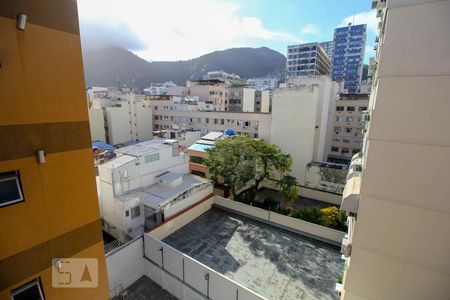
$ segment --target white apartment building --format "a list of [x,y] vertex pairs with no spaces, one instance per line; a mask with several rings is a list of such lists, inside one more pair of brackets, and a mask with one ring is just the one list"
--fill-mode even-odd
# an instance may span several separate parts
[[245,86],[232,86],[228,88],[229,94],[229,100],[228,111],[233,112],[255,112],[255,89],[249,88]]
[[299,184],[304,186],[306,167],[312,161],[326,161],[331,139],[332,119],[334,115],[335,106],[335,100],[342,87],[337,82],[332,82],[330,76],[322,75],[324,76],[300,77],[293,77],[289,79],[287,83],[274,91],[274,97],[272,105],[272,121],[270,138],[270,142],[280,147],[282,151],[291,154],[293,160],[292,175],[296,177]]
[[367,111],[369,103],[369,94],[340,94],[336,102],[334,121],[331,145],[327,159],[327,161],[336,163],[349,164],[352,157],[353,156],[362,150],[363,138],[364,137],[363,130],[364,125],[363,124],[364,112]]
[[212,193],[212,185],[208,180],[188,174],[188,163],[189,159],[187,154],[179,151],[178,141],[174,140],[155,139],[126,147],[115,151],[118,157],[98,166],[101,195],[100,200],[100,208],[105,230],[117,238],[128,232],[141,232],[158,224],[165,219],[190,206]]
[[152,113],[151,108],[144,105],[143,96],[131,93],[107,92],[101,95],[97,95],[90,99],[91,105],[89,108],[89,113],[90,127],[92,139],[102,141],[114,145],[126,143],[132,141],[143,141],[151,139],[153,127],[152,122]]
[[450,299],[450,241],[449,237],[450,221],[450,136],[449,132],[450,124],[450,1],[411,0],[389,1],[373,1],[373,7],[377,9],[380,18],[378,51],[375,59],[377,64],[369,106],[370,117],[365,138],[362,157],[356,156],[352,162],[352,169],[344,191],[342,207],[349,213],[349,230],[345,248],[347,257],[341,299],[348,300],[358,299],[411,300],[433,299],[438,300]]
[[263,139],[268,142],[270,138],[271,114],[265,113],[221,112],[211,111],[203,111],[196,109],[187,110],[185,104],[175,103],[170,100],[148,100],[147,103],[152,109],[153,113],[153,123],[155,131],[174,129],[200,130],[202,135],[204,135],[212,131],[224,132],[228,129],[232,129],[238,134],[248,134],[253,137]]

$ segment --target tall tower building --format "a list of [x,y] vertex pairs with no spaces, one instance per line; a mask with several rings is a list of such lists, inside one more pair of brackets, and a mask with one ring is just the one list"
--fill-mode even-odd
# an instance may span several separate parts
[[355,93],[360,82],[361,82],[363,67],[366,38],[366,25],[353,25],[349,24],[348,26],[334,29],[334,47],[332,61],[332,67],[331,76],[333,81],[344,81],[344,88],[348,90],[349,93]]
[[380,25],[378,49],[375,59],[377,70],[374,77],[367,124],[362,154],[354,157],[343,196],[342,208],[349,213],[349,232],[345,244],[347,258],[343,283],[342,299],[376,299],[393,300],[450,299],[450,241],[449,237],[450,219],[450,178],[448,172],[450,168],[450,120],[448,116],[450,111],[450,1],[409,0],[401,1],[378,1],[371,2],[380,17]]
[[326,42],[321,42],[320,44],[324,49],[328,56],[330,60],[331,63],[333,55],[334,47],[334,41],[328,41]]
[[[0,0],[0,11],[0,185],[0,299],[107,299],[109,296],[100,218],[96,188],[87,109],[76,1],[72,0],[49,1],[33,0],[6,1]],[[79,273],[70,273],[71,277],[52,277],[53,266],[63,273],[66,259],[87,258],[76,267]],[[75,281],[87,288],[72,288]],[[64,288],[59,285],[63,280],[69,288]]]
[[287,55],[287,70],[289,77],[312,75],[330,75],[330,60],[325,51],[323,47],[318,43],[309,43],[298,45],[288,46]]

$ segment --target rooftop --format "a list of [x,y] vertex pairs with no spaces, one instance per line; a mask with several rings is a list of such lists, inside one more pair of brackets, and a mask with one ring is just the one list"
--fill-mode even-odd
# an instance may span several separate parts
[[214,141],[218,139],[224,135],[224,133],[220,132],[211,132],[207,134],[204,136],[200,138],[203,140],[207,140]]
[[180,178],[178,177],[183,176],[180,184],[173,186],[169,186],[164,184],[156,183],[142,189],[135,190],[119,197],[118,199],[125,202],[126,201],[134,199],[139,199],[145,204],[150,206],[154,208],[159,208],[163,206],[168,202],[174,197],[190,189],[190,188],[202,183],[207,182],[207,180],[193,175],[187,174],[182,175],[173,173],[167,175],[167,172],[164,176],[172,177],[172,180],[168,179],[166,180],[171,181],[175,179],[175,177]]
[[192,221],[162,241],[263,296],[269,299],[338,299],[335,289],[335,284],[342,271],[344,263],[339,252],[338,248],[300,235],[285,231],[263,223],[219,209],[214,208]]
[[153,152],[162,149],[166,147],[170,147],[171,146],[166,143],[166,140],[162,139],[154,139],[147,141],[128,146],[120,149],[116,150],[117,153],[120,153],[128,155],[137,157],[142,156],[150,152]]
[[209,149],[213,147],[213,145],[208,145],[196,143],[192,145],[187,149],[191,150],[203,152],[205,152]]

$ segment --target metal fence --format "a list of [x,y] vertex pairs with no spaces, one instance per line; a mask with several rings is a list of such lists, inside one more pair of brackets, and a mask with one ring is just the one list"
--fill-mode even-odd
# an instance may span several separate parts
[[204,299],[227,300],[231,299],[242,300],[263,300],[265,298],[197,261],[147,234],[144,234],[144,259],[150,262],[149,267],[151,269],[146,272],[154,282],[158,283],[163,288],[179,299]]
[[130,232],[123,232],[121,236],[117,238],[113,241],[104,245],[104,250],[105,256],[114,252],[118,249],[126,245],[132,241],[136,239],[141,237],[143,233],[143,230],[138,229]]

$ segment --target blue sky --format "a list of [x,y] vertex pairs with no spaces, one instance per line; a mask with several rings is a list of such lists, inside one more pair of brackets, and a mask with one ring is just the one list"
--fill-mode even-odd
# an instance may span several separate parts
[[377,22],[374,16],[375,12],[370,9],[370,0],[235,0],[127,0],[78,0],[83,49],[115,45],[127,48],[146,60],[181,60],[193,58],[217,50],[221,50],[233,47],[268,47],[286,55],[286,46],[305,42],[332,40],[334,28],[354,20],[356,24],[368,23],[368,34],[365,61],[372,55]]

